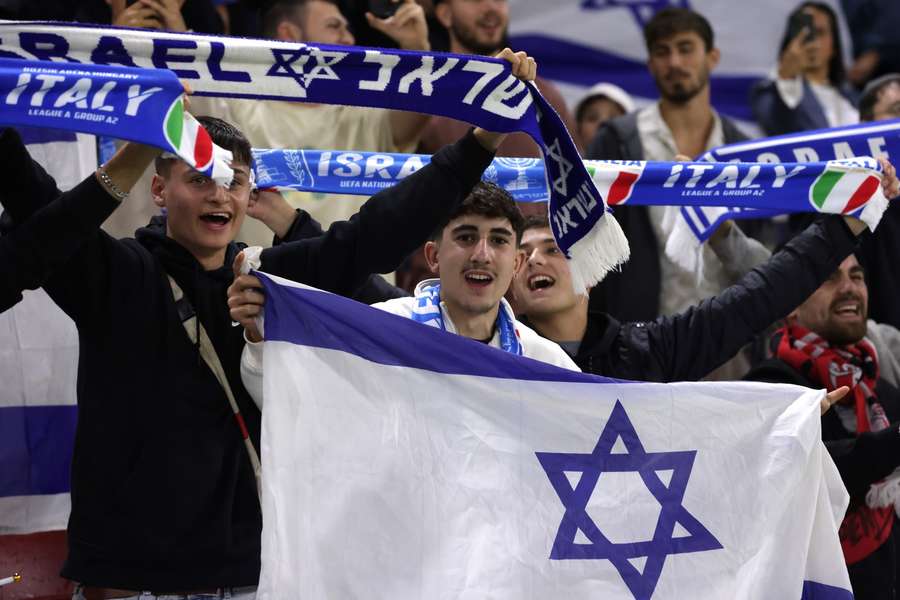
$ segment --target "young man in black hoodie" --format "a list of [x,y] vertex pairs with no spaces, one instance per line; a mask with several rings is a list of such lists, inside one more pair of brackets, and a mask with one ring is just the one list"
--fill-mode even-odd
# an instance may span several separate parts
[[[68,532],[69,553],[61,574],[83,585],[79,591],[87,598],[137,598],[141,591],[187,595],[240,592],[251,598],[259,577],[261,518],[253,466],[223,388],[201,357],[201,348],[190,340],[182,322],[193,313],[210,338],[254,446],[259,447],[260,414],[241,384],[239,369],[244,331],[230,320],[225,292],[232,279],[232,261],[241,248],[232,241],[249,203],[250,146],[240,132],[221,120],[200,118],[215,143],[233,152],[235,179],[226,191],[178,160],[157,160],[158,175],[151,186],[155,202],[168,212],[136,232],[136,239],[115,240],[101,231],[91,237],[44,287],[51,297],[75,322],[79,329],[78,422],[72,468],[72,508]],[[341,294],[351,295],[371,273],[391,271],[463,201],[488,165],[504,136],[477,129],[437,153],[428,165],[395,186],[378,193],[349,221],[336,223],[320,237],[281,244],[261,253],[264,270]],[[32,212],[58,195],[54,181],[30,158],[21,142],[0,134],[1,170],[5,183],[0,199],[13,221],[22,224]],[[87,197],[111,204],[134,184],[103,167],[83,184]],[[516,76],[533,78],[534,60],[505,50]],[[176,305],[169,276],[181,287],[188,302]],[[141,155],[132,165],[140,174],[153,158]]]

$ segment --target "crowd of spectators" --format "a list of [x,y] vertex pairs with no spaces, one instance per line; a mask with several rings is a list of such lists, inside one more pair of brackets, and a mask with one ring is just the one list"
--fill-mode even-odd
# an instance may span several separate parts
[[[18,269],[0,280],[0,309],[17,303],[22,289],[42,286],[78,325],[81,339],[79,436],[73,475],[73,511],[65,576],[80,584],[75,598],[130,597],[128,591],[234,588],[234,597],[251,597],[259,569],[260,512],[254,498],[253,473],[223,411],[222,390],[199,362],[200,342],[188,343],[165,277],[188,298],[220,357],[257,448],[262,407],[260,333],[254,321],[266,308],[257,280],[232,270],[240,249],[233,240],[267,247],[262,259],[265,270],[349,296],[419,321],[422,306],[433,308],[423,323],[560,366],[608,376],[660,382],[709,379],[787,382],[828,390],[833,408],[823,414],[823,438],[853,499],[840,533],[857,599],[895,598],[900,530],[894,530],[894,505],[871,506],[868,492],[900,467],[900,282],[900,206],[889,208],[874,234],[853,218],[833,216],[786,228],[769,220],[725,222],[704,246],[701,272],[689,271],[662,251],[672,231],[671,207],[624,206],[614,211],[631,245],[631,260],[584,296],[573,293],[570,273],[539,203],[516,205],[505,190],[477,181],[493,156],[540,157],[536,144],[524,134],[495,135],[445,117],[351,106],[197,98],[191,104],[216,142],[234,151],[239,175],[223,199],[238,208],[201,243],[172,224],[191,215],[191,197],[214,191],[179,187],[189,167],[128,143],[93,176],[66,194],[28,154],[14,130],[2,131],[5,217],[0,249]],[[506,0],[396,0],[390,16],[379,17],[354,0],[87,0],[80,2],[0,0],[0,17],[73,21],[339,45],[359,44],[504,57],[520,78],[532,80],[561,116],[586,159],[682,161],[715,147],[748,139],[740,124],[715,110],[709,82],[721,58],[712,25],[694,10],[669,8],[657,13],[643,29],[648,68],[660,97],[641,104],[603,75],[570,108],[552,82],[535,76],[530,58],[506,50],[511,7]],[[900,22],[896,1],[842,1],[852,40],[842,40],[835,8],[823,2],[802,2],[789,14],[770,74],[755,85],[748,100],[761,132],[776,135],[900,117],[900,46],[893,37]],[[367,199],[312,193],[253,192],[251,200],[249,147],[434,153],[433,164],[371,201],[367,215],[349,220]],[[198,544],[173,548],[178,523],[167,522],[171,485],[209,494],[180,503],[181,516],[201,533]],[[196,456],[198,451],[226,465],[215,473],[200,461],[177,470],[184,477],[172,484],[172,452]],[[389,215],[398,210],[416,214],[389,242],[365,236],[391,229]],[[136,381],[153,381],[135,396],[139,409],[116,408],[115,395]],[[190,425],[191,438],[153,435],[173,413]],[[885,195],[898,194],[894,168],[883,160]],[[139,501],[103,493],[112,481],[122,481]],[[119,190],[132,190],[128,213],[111,200]],[[165,323],[132,324],[136,313],[161,315]],[[127,535],[146,541],[126,559]],[[116,349],[126,345],[142,350],[126,359]],[[844,65],[844,46],[852,42],[852,64]],[[77,211],[84,197],[105,199]],[[204,551],[203,568],[187,568]],[[94,231],[112,213],[105,227],[113,236]],[[181,559],[184,570],[160,567]],[[351,252],[354,243],[373,251]]]

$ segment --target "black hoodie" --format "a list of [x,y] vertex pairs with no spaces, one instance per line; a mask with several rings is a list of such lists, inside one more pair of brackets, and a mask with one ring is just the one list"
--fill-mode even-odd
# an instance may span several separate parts
[[[166,235],[164,221],[157,219],[131,239],[116,240],[100,231],[44,287],[53,299],[75,322],[79,331],[78,403],[79,416],[72,467],[72,510],[69,522],[69,552],[62,575],[88,585],[159,592],[256,585],[259,576],[261,519],[252,469],[223,390],[190,341],[178,317],[166,273],[171,274],[184,291],[215,346],[257,449],[261,416],[240,382],[239,365],[243,343],[242,328],[231,323],[225,292],[232,279],[231,263],[239,248],[231,243],[222,268],[206,272],[190,253]],[[352,294],[371,273],[392,270],[431,233],[467,196],[492,158],[470,134],[436,154],[431,164],[374,197],[350,221],[336,223],[322,236],[266,249],[261,256],[265,271],[346,295]],[[16,187],[0,191],[0,200],[16,221],[41,202],[15,194],[15,190],[54,189],[45,172],[30,165],[25,148],[3,139],[0,144],[5,159],[0,168]],[[91,202],[114,202],[94,179],[81,186]]]

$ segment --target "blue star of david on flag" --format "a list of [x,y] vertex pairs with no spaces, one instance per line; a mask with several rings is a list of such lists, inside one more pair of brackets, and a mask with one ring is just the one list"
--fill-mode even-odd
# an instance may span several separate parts
[[[565,509],[550,555],[552,560],[608,560],[615,567],[636,600],[648,600],[652,597],[668,555],[722,549],[722,545],[683,505],[683,499],[697,451],[646,452],[621,403],[617,401],[593,451],[587,454],[536,452],[537,457]],[[636,472],[662,508],[651,540],[612,543],[600,530],[588,514],[587,505],[603,472]],[[671,479],[667,486],[659,477],[658,471],[672,471]],[[620,437],[628,453],[614,453],[613,448]],[[642,573],[629,559],[647,558]],[[574,487],[566,476],[567,472],[582,475]],[[688,534],[674,538],[675,525],[680,525]],[[591,543],[575,543],[579,530]]]

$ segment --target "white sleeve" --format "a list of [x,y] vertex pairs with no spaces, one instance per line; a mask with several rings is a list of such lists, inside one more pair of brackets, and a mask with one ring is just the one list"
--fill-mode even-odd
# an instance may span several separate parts
[[242,382],[250,395],[260,410],[263,408],[263,346],[264,342],[259,342],[255,343],[247,341],[242,353],[240,370]]
[[774,79],[777,91],[783,102],[791,109],[796,109],[802,100],[804,91],[803,88],[802,76],[797,76],[790,79],[784,79],[777,77]]
[[399,316],[407,318],[411,318],[412,312],[412,307],[415,302],[415,298],[411,297],[402,297],[376,303],[369,305],[373,308]]

